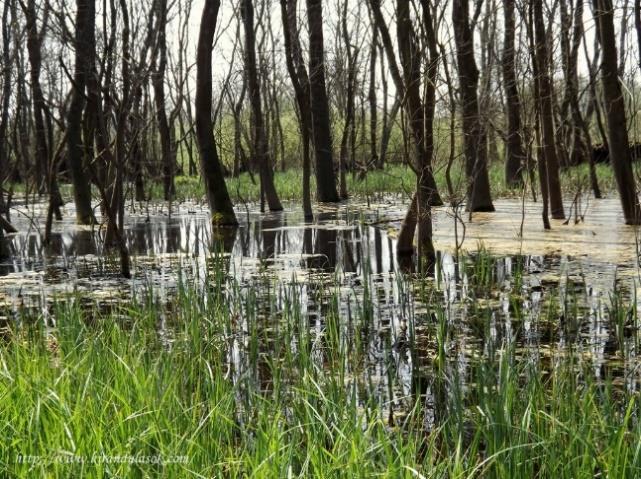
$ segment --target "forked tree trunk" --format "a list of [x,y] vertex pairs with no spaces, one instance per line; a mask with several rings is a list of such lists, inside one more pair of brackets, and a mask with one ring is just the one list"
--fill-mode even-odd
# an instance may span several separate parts
[[248,94],[251,110],[252,140],[254,144],[252,149],[259,168],[261,185],[261,190],[265,196],[270,211],[279,211],[283,209],[274,185],[273,176],[273,171],[270,159],[266,128],[262,108],[260,87],[257,70],[254,31],[254,13],[252,0],[242,0],[241,9],[241,15],[244,23],[245,37],[245,65],[247,78]]
[[26,19],[27,41],[27,48],[30,65],[30,73],[34,127],[36,150],[35,164],[36,168],[36,183],[37,189],[40,194],[44,193],[46,189],[49,158],[49,146],[47,142],[47,133],[45,125],[45,112],[46,104],[40,81],[40,75],[42,63],[41,45],[42,39],[41,34],[38,30],[35,0],[27,0],[26,5],[23,0],[20,3]]
[[487,139],[480,113],[477,93],[479,74],[475,60],[473,34],[470,24],[468,0],[453,0],[452,9],[452,15],[457,55],[464,146],[466,165],[466,174],[468,179],[467,204],[467,209],[472,212],[479,211],[494,211],[491,195],[487,167]]
[[[533,24],[535,43],[535,49],[534,53],[538,71],[535,80],[538,84],[538,96],[542,149],[547,171],[547,181],[550,203],[551,216],[555,219],[565,219],[559,172],[559,164],[557,156],[554,123],[554,115],[552,101],[553,89],[548,66],[548,57],[547,38],[542,9],[542,2],[535,2],[533,4]],[[539,181],[546,181],[542,177]]]
[[396,62],[392,41],[381,10],[380,0],[370,0],[369,4],[384,47],[392,76],[399,96],[402,100],[403,109],[408,112],[416,157],[413,163],[417,174],[417,190],[413,197],[403,222],[397,243],[397,254],[404,255],[413,253],[413,239],[418,224],[419,230],[419,254],[426,258],[429,264],[433,260],[434,252],[432,241],[431,207],[442,204],[432,173],[433,136],[432,127],[434,108],[432,96],[437,72],[438,53],[434,51],[436,38],[431,29],[430,1],[422,1],[424,13],[424,25],[428,33],[429,49],[430,53],[426,95],[426,104],[423,106],[420,94],[420,66],[408,0],[397,0],[397,33],[403,72],[403,77]]

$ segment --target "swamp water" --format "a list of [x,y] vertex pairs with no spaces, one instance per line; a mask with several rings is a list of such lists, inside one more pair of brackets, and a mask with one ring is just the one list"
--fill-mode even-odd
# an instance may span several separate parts
[[[118,260],[102,253],[100,228],[76,227],[72,209],[65,210],[65,220],[55,224],[51,245],[44,247],[39,231],[44,205],[14,211],[13,220],[20,232],[9,237],[12,260],[0,266],[0,313],[5,324],[20,321],[28,310],[55,332],[55,303],[80,301],[84,307],[97,313],[116,310],[136,298],[149,298],[159,305],[158,332],[172,348],[176,329],[172,317],[172,301],[185,285],[216,290],[224,296],[230,318],[226,344],[230,377],[255,391],[268,392],[273,388],[275,370],[284,347],[290,354],[307,347],[320,368],[327,367],[330,341],[344,353],[345,383],[360,403],[376,403],[391,424],[399,424],[419,393],[436,418],[438,398],[432,380],[436,366],[448,377],[449,395],[463,393],[474,380],[473,365],[511,347],[521,364],[535,363],[543,370],[553,368],[559,357],[575,352],[597,381],[607,379],[630,392],[641,390],[641,368],[636,310],[639,279],[635,229],[622,225],[619,202],[610,198],[584,208],[585,222],[554,223],[552,232],[543,232],[537,205],[513,200],[497,200],[497,214],[478,214],[454,231],[454,218],[449,207],[436,210],[434,224],[438,263],[432,276],[419,278],[396,261],[394,236],[407,206],[396,196],[365,203],[352,201],[336,206],[319,206],[313,223],[305,223],[297,205],[288,205],[284,212],[261,214],[254,206],[237,210],[241,226],[236,231],[212,232],[207,207],[194,203],[180,204],[169,214],[166,205],[150,205],[129,213],[126,233],[135,278],[127,282],[118,276]],[[295,339],[283,346],[293,327],[306,329],[306,345]],[[452,250],[465,234],[461,254]],[[282,371],[278,380],[286,382],[288,371]]]

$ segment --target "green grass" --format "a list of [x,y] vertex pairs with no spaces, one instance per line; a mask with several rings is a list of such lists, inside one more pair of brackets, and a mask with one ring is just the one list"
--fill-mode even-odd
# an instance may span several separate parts
[[[362,180],[350,173],[346,174],[348,194],[353,197],[363,198],[389,194],[397,194],[410,197],[415,189],[415,175],[411,168],[402,164],[388,164],[384,170],[370,170]],[[290,168],[285,171],[275,171],[274,176],[275,186],[281,200],[288,201],[302,201],[302,168]],[[260,200],[260,187],[258,175],[254,175],[255,185],[247,172],[236,178],[227,178],[227,186],[233,203],[254,202]],[[589,172],[587,164],[561,171],[562,187],[569,202],[578,190],[586,194],[590,194]],[[204,199],[204,188],[200,177],[178,176],[175,181],[177,201],[196,200]],[[493,198],[521,196],[522,190],[507,188],[504,179],[504,166],[496,162],[491,164],[489,171],[490,184]],[[597,174],[602,193],[606,194],[616,191],[616,182],[610,165],[600,163],[597,167]],[[466,182],[463,169],[459,166],[452,169],[452,180],[457,198],[465,198]],[[447,187],[444,166],[438,166],[434,172],[439,191],[444,199],[447,199]],[[162,183],[149,182],[147,186],[149,198],[159,200],[163,198]],[[72,186],[68,184],[60,184],[61,193],[68,201],[72,201]],[[19,183],[10,185],[15,194],[25,193],[25,184]],[[316,192],[315,177],[312,173],[311,180],[312,199]],[[641,164],[637,163],[635,176],[640,177]],[[538,196],[538,187],[535,182]]]
[[[410,197],[415,189],[415,175],[409,167],[399,164],[390,164],[383,170],[371,170],[362,180],[349,173],[347,174],[348,192],[351,196],[363,198],[387,194],[399,194]],[[281,200],[302,201],[302,169],[292,168],[282,172],[275,172],[274,177],[275,185]],[[255,176],[256,184],[252,183],[250,175],[244,172],[237,178],[227,178],[228,189],[234,203],[253,202],[260,200],[260,187],[257,175]],[[574,193],[579,190],[586,194],[590,194],[589,172],[587,164],[577,167],[563,170],[561,176],[563,188],[569,201]],[[494,198],[508,197],[521,195],[522,191],[509,188],[505,185],[503,165],[495,163],[490,167],[489,174],[492,193]],[[200,178],[181,176],[176,179],[177,197],[179,201],[204,197],[204,190]],[[602,193],[615,191],[616,183],[610,165],[597,165],[597,173]],[[452,181],[457,196],[464,197],[466,184],[463,171],[459,169],[452,169]],[[435,178],[441,194],[445,199],[447,193],[445,169],[440,167],[435,169]],[[153,185],[152,198],[162,198],[162,188],[158,185]],[[315,196],[315,178],[312,174],[311,181],[312,196]]]
[[[223,291],[222,271],[216,267],[206,291],[183,285],[169,308],[142,297],[106,313],[60,302],[55,311],[57,327],[46,331],[39,316],[24,316],[0,345],[0,477],[346,477],[498,477],[637,477],[641,472],[641,436],[639,395],[594,379],[594,366],[571,353],[559,357],[551,370],[536,362],[520,361],[512,342],[495,344],[486,355],[473,362],[464,382],[446,360],[453,332],[440,301],[427,303],[438,323],[425,325],[436,344],[436,356],[412,372],[432,382],[438,421],[430,434],[422,428],[426,412],[423,397],[406,398],[407,412],[392,423],[376,398],[367,367],[367,335],[373,333],[367,299],[348,321],[338,313],[338,296],[330,297],[320,351],[313,350],[319,339],[311,334],[308,320],[301,313],[299,288],[293,284],[280,311],[259,315],[257,292],[241,296],[233,285]],[[488,259],[476,258],[469,266],[477,284],[489,286]],[[127,462],[129,457],[142,460],[146,457],[187,458],[185,463],[144,464]],[[233,344],[240,348],[240,361],[231,367],[228,358]],[[489,327],[489,312],[479,310],[477,321]],[[434,285],[420,281],[415,285],[427,293]],[[416,341],[416,329],[410,325],[410,341]],[[392,355],[389,340],[384,355]]]
[[[388,193],[391,194],[412,193],[415,186],[414,174],[409,168],[401,165],[391,165],[384,170],[374,170],[368,173],[365,179],[360,180],[351,174],[347,174],[348,188],[350,195],[362,197]],[[281,200],[302,201],[302,169],[291,168],[283,172],[274,172],[275,185]],[[251,176],[247,173],[243,173],[238,178],[227,178],[227,187],[234,203],[253,202],[260,200],[260,187],[258,175],[253,175],[257,184],[252,183]],[[204,189],[200,177],[193,177],[181,176],[176,179],[177,199],[182,200],[204,197]],[[161,185],[154,185],[152,192],[152,198],[162,198],[162,192]],[[315,176],[311,175],[311,186],[312,196],[314,196],[316,188]]]

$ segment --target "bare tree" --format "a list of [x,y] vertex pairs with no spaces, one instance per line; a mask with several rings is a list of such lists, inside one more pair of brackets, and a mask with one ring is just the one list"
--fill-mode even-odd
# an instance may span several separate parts
[[310,189],[310,140],[312,136],[312,125],[310,101],[310,90],[309,79],[302,56],[297,23],[297,0],[280,0],[283,23],[286,63],[290,79],[294,89],[296,102],[298,109],[299,121],[303,154],[303,209],[306,219],[313,218]]
[[90,67],[90,59],[91,51],[89,47],[93,33],[95,18],[95,0],[77,0],[75,43],[75,67],[72,96],[67,116],[67,141],[68,161],[74,188],[74,198],[76,210],[76,219],[79,224],[91,224],[96,222],[91,203],[91,185],[84,156],[85,152],[82,129],[83,113],[86,102],[85,90],[87,82],[87,77],[91,74]]
[[559,165],[556,148],[553,106],[552,100],[553,88],[549,72],[548,51],[548,38],[546,34],[542,8],[542,2],[533,2],[532,7],[533,26],[535,42],[534,54],[537,70],[534,81],[538,84],[538,93],[537,100],[539,104],[539,121],[541,132],[540,138],[543,157],[546,164],[547,177],[540,177],[541,182],[546,181],[549,193],[551,216],[555,219],[565,219],[559,172]]
[[468,0],[453,0],[452,7],[452,16],[457,55],[461,109],[466,171],[468,179],[468,199],[467,208],[470,212],[479,211],[494,211],[491,195],[487,167],[487,137],[480,114],[477,89],[479,76],[474,54],[474,45],[473,30],[470,23]]
[[609,153],[614,170],[626,224],[641,224],[641,212],[630,160],[629,142],[624,102],[617,65],[616,39],[613,22],[613,8],[611,0],[593,0],[594,16],[597,27],[597,35],[603,51],[601,65],[601,77],[603,96],[606,104],[607,130]]
[[244,23],[245,41],[245,68],[247,77],[248,95],[251,111],[252,138],[255,161],[260,172],[261,190],[261,202],[265,198],[271,211],[279,211],[283,209],[274,185],[273,176],[273,171],[270,159],[266,127],[262,109],[261,92],[257,69],[254,30],[254,12],[252,0],[241,0],[241,15]]
[[515,37],[515,0],[503,0],[504,14],[504,35],[502,65],[503,83],[506,99],[507,123],[505,165],[505,177],[507,186],[518,187],[523,185],[522,171],[526,161],[525,150],[523,146],[521,126],[521,103],[517,86],[514,49]]
[[416,154],[416,159],[413,163],[417,176],[417,189],[403,222],[397,244],[397,254],[407,254],[413,252],[413,240],[417,224],[419,231],[419,254],[431,262],[434,255],[432,240],[431,206],[442,204],[432,173],[433,137],[432,125],[434,110],[434,91],[436,80],[438,61],[438,54],[432,20],[431,2],[422,2],[424,21],[424,26],[428,32],[427,39],[429,46],[428,82],[425,106],[420,97],[420,64],[415,33],[410,14],[409,0],[397,0],[397,33],[400,56],[403,72],[402,76],[397,64],[392,41],[380,7],[380,0],[370,0],[369,4],[385,50],[391,73],[399,95],[403,100],[403,108],[409,117]]
[[312,115],[312,133],[316,157],[317,199],[322,202],[338,202],[339,198],[336,188],[336,179],[334,168],[329,106],[326,89],[325,74],[322,0],[306,0],[309,31],[309,73],[310,95],[310,107]]
[[205,0],[201,20],[196,59],[197,69],[195,106],[196,122],[196,131],[200,155],[201,171],[214,225],[237,225],[237,220],[229,194],[224,180],[222,167],[219,159],[212,126],[212,52],[219,8],[221,0]]

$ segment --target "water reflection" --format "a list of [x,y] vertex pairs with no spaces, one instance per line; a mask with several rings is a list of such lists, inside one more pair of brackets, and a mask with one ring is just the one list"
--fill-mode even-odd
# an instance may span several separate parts
[[[413,284],[404,274],[416,270],[411,258],[399,263],[395,257],[395,239],[376,223],[381,212],[345,206],[319,213],[313,222],[305,222],[296,206],[281,213],[261,214],[250,209],[239,228],[211,228],[206,210],[188,206],[169,217],[161,211],[131,217],[125,235],[134,263],[135,279],[127,283],[117,276],[117,262],[103,256],[100,229],[80,229],[69,223],[59,224],[47,248],[36,232],[19,234],[11,238],[12,259],[0,266],[0,300],[10,317],[27,303],[48,312],[52,297],[77,290],[103,304],[151,288],[161,302],[168,302],[181,279],[204,281],[215,269],[211,261],[222,261],[227,275],[213,280],[224,284],[233,310],[236,331],[229,354],[230,370],[238,381],[249,379],[255,389],[268,392],[273,386],[273,371],[277,366],[281,324],[298,314],[309,333],[305,344],[287,344],[287,349],[306,348],[312,351],[320,367],[330,364],[330,341],[338,341],[344,348],[363,348],[363,361],[345,365],[359,402],[375,401],[386,406],[389,424],[398,424],[412,397],[425,398],[425,424],[433,424],[446,416],[448,397],[461,393],[473,380],[472,365],[476,357],[496,358],[507,345],[518,350],[522,361],[533,361],[553,367],[555,354],[567,347],[582,351],[592,361],[595,377],[619,377],[630,389],[638,389],[636,334],[619,335],[606,306],[615,287],[627,299],[635,298],[634,269],[593,261],[586,257],[512,255],[493,259],[484,253],[461,256],[438,252],[432,279]],[[446,385],[433,383],[435,367],[445,368],[451,381]],[[435,361],[441,355],[445,362]]]

